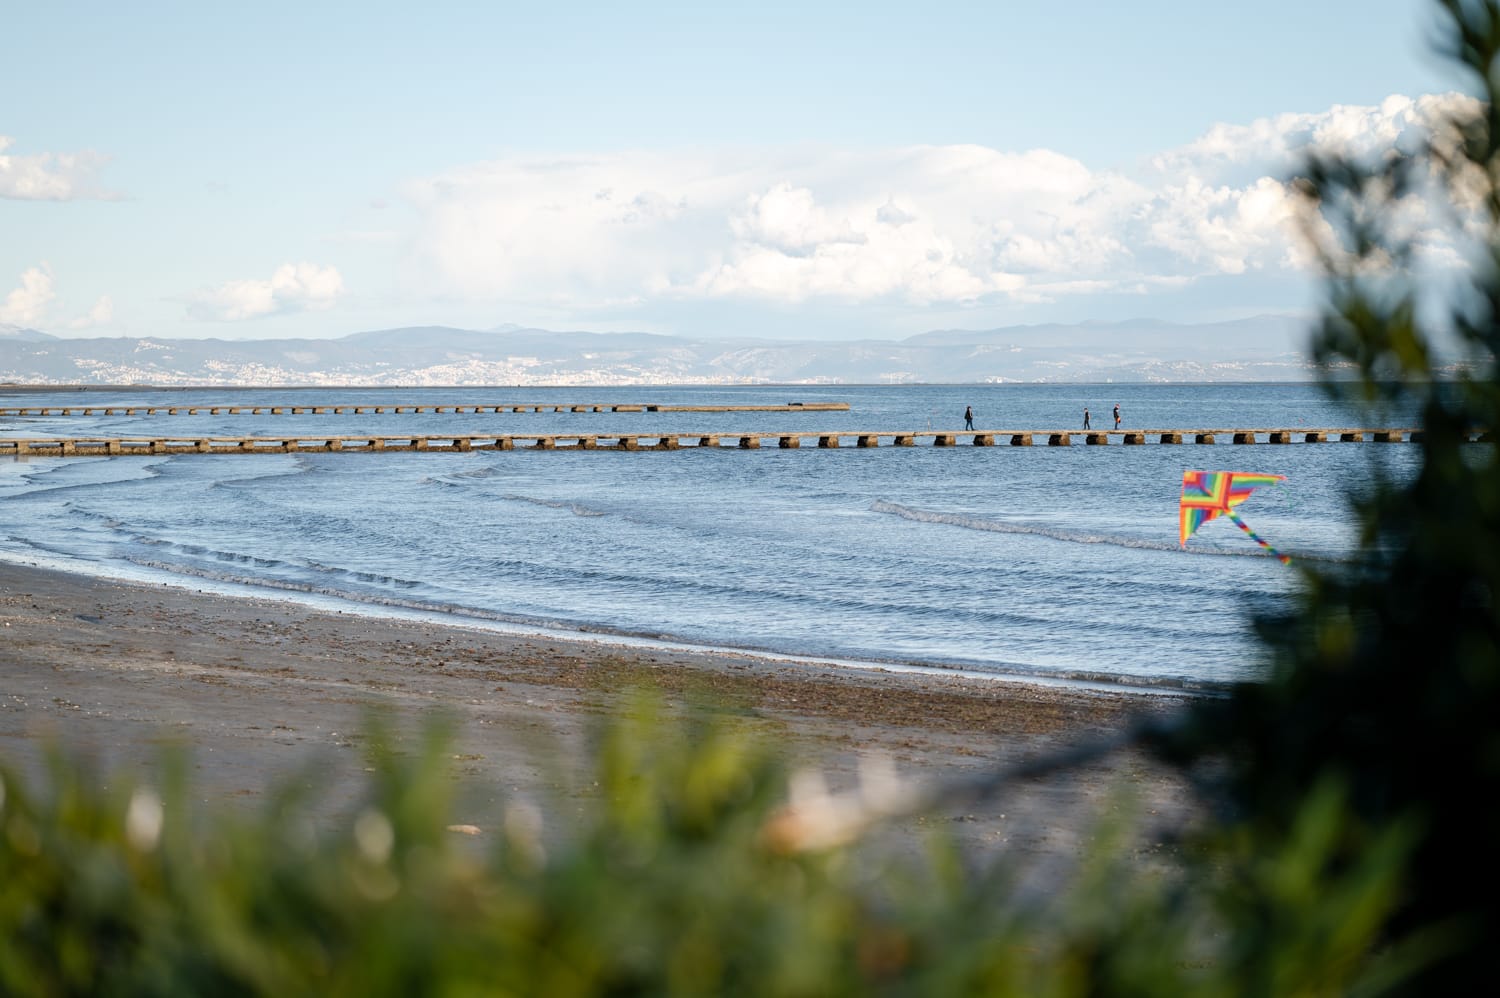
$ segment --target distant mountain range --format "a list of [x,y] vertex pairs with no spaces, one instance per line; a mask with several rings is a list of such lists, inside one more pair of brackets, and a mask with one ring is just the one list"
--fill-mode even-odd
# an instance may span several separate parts
[[1215,324],[1182,325],[1153,320],[1020,326],[978,331],[941,329],[900,340],[814,341],[696,338],[639,333],[561,332],[509,326],[483,331],[434,326],[361,332],[334,339],[225,340],[142,337],[61,338],[33,329],[0,324],[0,384],[278,385],[590,385],[820,383],[1173,382],[1304,380],[1314,373],[1299,349],[1307,333],[1302,319],[1266,316]]

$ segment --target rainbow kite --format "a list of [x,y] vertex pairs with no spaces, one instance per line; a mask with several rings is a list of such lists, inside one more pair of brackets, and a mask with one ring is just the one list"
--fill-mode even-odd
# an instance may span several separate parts
[[1283,475],[1235,472],[1215,472],[1184,470],[1180,507],[1180,546],[1185,547],[1187,541],[1201,525],[1219,515],[1225,515],[1258,544],[1284,564],[1290,564],[1290,557],[1279,553],[1260,537],[1233,511],[1234,507],[1244,502],[1256,488],[1276,484],[1286,479]]

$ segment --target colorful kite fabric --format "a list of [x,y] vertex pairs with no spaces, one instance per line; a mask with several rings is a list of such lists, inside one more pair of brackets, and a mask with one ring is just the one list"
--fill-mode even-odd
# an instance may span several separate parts
[[1219,515],[1225,515],[1262,547],[1285,564],[1290,563],[1290,558],[1278,552],[1262,539],[1233,511],[1234,507],[1244,502],[1256,488],[1276,484],[1285,480],[1285,476],[1269,474],[1236,472],[1213,472],[1189,470],[1184,472],[1180,505],[1180,546],[1185,546],[1186,542],[1201,525]]

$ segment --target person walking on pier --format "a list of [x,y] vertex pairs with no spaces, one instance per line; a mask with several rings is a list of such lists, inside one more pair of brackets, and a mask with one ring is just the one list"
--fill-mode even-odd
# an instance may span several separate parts
[[1115,429],[1119,429],[1121,420],[1120,409],[1119,404],[1115,404],[1113,410],[1114,425]]
[[974,430],[972,407],[966,407],[964,416],[965,420],[965,430]]
[[1086,406],[1083,411],[1083,429],[1086,430],[1090,429],[1090,417],[1088,408]]

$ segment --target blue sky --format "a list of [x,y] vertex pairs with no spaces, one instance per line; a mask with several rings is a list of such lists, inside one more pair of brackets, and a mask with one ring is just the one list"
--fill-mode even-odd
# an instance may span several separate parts
[[785,337],[901,336],[934,328],[1151,316],[1194,322],[1308,307],[1310,280],[1285,239],[1285,208],[1275,183],[1310,134],[1352,145],[1420,124],[1438,105],[1387,100],[1447,92],[1463,84],[1426,53],[1431,21],[1426,0],[947,4],[334,4],[70,3],[63,0],[5,11],[0,116],[0,321],[67,336],[321,337],[405,324],[502,325]]

